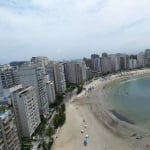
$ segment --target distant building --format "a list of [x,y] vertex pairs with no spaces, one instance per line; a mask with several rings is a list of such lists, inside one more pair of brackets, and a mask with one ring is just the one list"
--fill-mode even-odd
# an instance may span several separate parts
[[66,90],[66,82],[65,78],[64,67],[63,63],[59,62],[55,62],[57,63],[54,63],[54,74],[55,84],[56,92],[59,93],[64,93]]
[[145,53],[143,52],[141,52],[137,54],[137,66],[140,67],[145,67]]
[[1,113],[0,116],[0,150],[20,150],[20,143],[17,130],[15,120],[13,113],[9,110],[4,113]]
[[1,65],[0,72],[0,76],[3,89],[4,88],[9,88],[13,86],[14,85],[13,78],[13,68],[9,65],[3,65],[2,67]]
[[99,72],[101,73],[102,71],[102,60],[99,56],[99,58],[95,58],[93,61],[93,67],[94,71]]
[[18,129],[20,137],[31,137],[32,135],[35,131],[39,125],[41,121],[40,119],[40,115],[38,105],[38,101],[36,93],[34,88],[33,87],[29,87],[27,88],[21,88],[17,90],[12,93],[12,99],[14,111],[16,119]]
[[112,70],[115,71],[119,71],[120,69],[120,54],[113,54],[108,56],[110,57],[112,64]]
[[22,85],[24,88],[29,86],[33,86],[34,87],[38,98],[38,103],[41,116],[42,115],[47,116],[49,114],[49,110],[48,101],[46,85],[45,81],[47,81],[44,69],[43,67],[37,67],[36,65],[30,64],[24,64],[26,65],[22,65],[19,69],[19,73],[20,81]]
[[130,58],[129,61],[129,69],[133,69],[137,68],[137,59]]
[[104,52],[103,54],[102,52],[102,58],[107,57],[108,57],[108,54]]
[[79,84],[80,84],[84,83],[87,79],[87,69],[86,65],[84,61],[77,62],[73,61],[69,61],[71,62],[67,62],[64,64],[65,68],[66,81],[70,83]]
[[112,72],[113,66],[112,65],[111,58],[105,53],[103,53],[103,56],[101,61],[102,65],[102,73],[108,73]]
[[91,54],[92,67],[92,71],[93,69],[94,71],[98,69],[95,68],[97,68],[95,60],[99,60],[99,58],[100,58],[98,54]]
[[89,80],[92,78],[92,73],[91,68],[87,67],[86,68],[86,79]]
[[145,52],[145,58],[146,66],[149,67],[150,67],[150,49],[146,49]]
[[120,68],[121,70],[125,70],[126,68],[126,56],[121,56],[120,59]]
[[15,72],[14,68],[7,64],[8,65],[0,65],[0,97],[3,97],[4,95],[3,91],[5,90],[3,89],[8,89],[14,86],[19,84],[20,83],[17,77],[16,70]]
[[91,60],[96,59],[94,58],[99,58],[99,55],[97,54],[91,54]]
[[9,65],[15,68],[20,66],[24,64],[25,63],[27,63],[27,61],[15,61],[8,63],[11,64]]
[[48,58],[43,56],[39,56],[37,57],[33,57],[31,58],[31,62],[35,64],[39,67],[43,67],[45,73],[47,71],[45,69],[47,68],[45,68],[48,64]]
[[48,64],[47,66],[46,64],[46,73],[49,77],[49,80],[54,82],[55,78],[54,80],[54,62],[53,61],[49,61]]
[[0,97],[3,97],[4,96],[3,89],[2,81],[0,79]]
[[46,81],[46,85],[48,98],[49,105],[52,103],[54,103],[56,98],[55,93],[55,86],[53,81]]
[[92,68],[92,60],[88,58],[83,58],[84,63],[85,61],[86,66],[90,68],[91,70]]

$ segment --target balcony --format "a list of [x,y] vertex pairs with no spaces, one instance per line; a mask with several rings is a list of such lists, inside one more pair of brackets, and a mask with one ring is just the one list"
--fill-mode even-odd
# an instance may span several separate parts
[[5,131],[10,128],[9,121],[8,123],[4,125],[4,127]]
[[9,146],[10,145],[12,141],[13,144],[17,139],[18,141],[18,137],[17,134],[15,134],[9,138],[8,141]]
[[9,128],[6,130],[5,131],[6,135],[10,133],[11,131],[11,129]]
[[0,145],[5,142],[3,140],[1,137],[0,139]]
[[0,150],[4,150],[4,145],[5,147],[4,142],[1,146],[0,144]]

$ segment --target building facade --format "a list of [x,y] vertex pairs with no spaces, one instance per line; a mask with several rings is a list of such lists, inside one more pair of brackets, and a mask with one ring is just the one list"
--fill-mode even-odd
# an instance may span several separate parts
[[79,62],[75,62],[71,61],[69,62],[67,62],[64,64],[65,68],[66,81],[70,83],[79,84],[80,84],[84,83],[87,79],[87,69],[86,65],[84,61]]
[[147,67],[150,67],[150,49],[146,49],[145,52],[145,62]]
[[137,67],[137,59],[130,58],[129,61],[129,69],[136,69]]
[[113,54],[108,56],[110,57],[112,64],[112,70],[115,71],[119,71],[120,69],[120,55],[118,54]]
[[53,61],[49,61],[47,66],[46,67],[46,74],[49,76],[49,80],[54,82],[55,78],[54,80],[54,62]]
[[4,113],[0,114],[0,150],[20,150],[20,143],[19,139],[16,125],[15,120],[13,113],[9,110],[8,110]]
[[21,66],[19,70],[20,83],[21,83],[24,88],[29,86],[33,86],[35,89],[38,99],[39,108],[41,116],[42,115],[47,116],[49,113],[48,99],[47,94],[46,83],[45,83],[47,79],[46,78],[45,72],[43,68],[44,67],[38,67],[32,64],[28,64]]
[[112,72],[113,68],[111,58],[106,54],[108,53],[103,53],[101,62],[102,64],[102,73],[105,73],[103,74],[107,73]]
[[59,62],[55,62],[57,63],[54,63],[54,76],[55,84],[56,92],[59,93],[64,93],[66,90],[66,82],[65,78],[64,67],[63,63]]
[[38,101],[36,93],[34,88],[33,87],[29,87],[27,88],[21,88],[17,90],[12,93],[12,99],[14,111],[16,119],[18,129],[20,137],[31,137],[32,135],[35,131],[39,125],[41,121],[40,119],[40,115],[38,105]]
[[143,52],[141,52],[137,54],[137,63],[138,67],[145,67],[145,53]]
[[39,56],[37,57],[33,57],[31,58],[31,62],[35,64],[39,67],[43,67],[44,71],[45,72],[46,72],[46,68],[45,68],[48,64],[48,58],[43,56]]
[[48,98],[49,105],[52,103],[54,103],[56,98],[55,91],[55,86],[53,81],[46,81],[46,85]]
[[101,70],[100,69],[101,64],[100,65],[100,61],[101,63],[99,55],[97,54],[91,54],[92,70],[95,71],[99,70],[97,71]]
[[91,70],[92,68],[92,60],[88,58],[83,58],[84,63],[85,61],[86,66],[90,68]]

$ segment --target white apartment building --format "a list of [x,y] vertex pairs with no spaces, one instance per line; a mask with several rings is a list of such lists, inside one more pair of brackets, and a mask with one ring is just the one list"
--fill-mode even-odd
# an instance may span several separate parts
[[57,63],[54,63],[54,74],[55,84],[56,92],[59,93],[64,93],[66,90],[66,83],[65,78],[64,67],[63,63],[59,62],[55,62]]
[[2,81],[0,79],[0,97],[3,97],[4,96],[3,89]]
[[120,56],[117,54],[113,54],[108,56],[110,57],[112,64],[112,69],[113,71],[117,71],[120,70]]
[[48,64],[47,66],[46,64],[46,73],[49,77],[49,80],[54,82],[55,78],[54,80],[54,62],[53,61],[49,61]]
[[138,67],[144,67],[145,65],[145,53],[143,52],[141,52],[137,54],[137,63]]
[[9,88],[15,85],[14,77],[13,72],[13,68],[9,65],[1,65],[0,68],[0,78],[2,85],[3,88],[6,89],[4,88]]
[[55,86],[53,82],[51,81],[46,81],[46,85],[48,98],[49,106],[50,104],[55,102]]
[[32,135],[35,131],[39,125],[41,121],[40,119],[40,115],[38,105],[38,101],[36,93],[34,88],[33,87],[29,87],[27,88],[21,88],[17,90],[12,93],[12,99],[14,111],[16,119],[18,129],[20,137],[31,137]]
[[3,88],[7,88],[12,86],[13,84],[13,80],[12,75],[13,77],[13,71],[11,66],[6,64],[7,65],[1,65],[0,68],[0,78],[2,85]]
[[14,116],[12,112],[10,111],[12,110],[8,110],[4,113],[0,113],[0,150],[20,150],[20,143],[19,139],[16,125]]
[[104,53],[105,55],[104,54],[101,60],[102,66],[102,72],[105,73],[112,72],[113,67],[112,64],[111,58],[109,56],[108,57],[106,53]]
[[41,116],[42,115],[47,116],[49,114],[49,110],[48,101],[46,85],[45,81],[47,80],[46,77],[43,67],[37,67],[36,65],[30,64],[26,64],[22,66],[21,66],[19,70],[19,73],[20,81],[23,87],[33,86],[34,87],[38,98],[38,103]]
[[33,57],[31,58],[31,62],[37,65],[37,66],[42,67],[44,68],[44,72],[46,72],[46,68],[45,68],[48,64],[48,58],[43,56],[39,56],[37,57]]
[[3,91],[4,89],[8,89],[14,86],[19,84],[19,79],[18,81],[17,75],[14,69],[8,64],[4,65],[0,65],[0,97],[3,97],[4,95]]
[[94,71],[101,72],[102,72],[102,64],[100,56],[99,58],[95,58],[93,61],[93,63]]
[[137,60],[135,59],[130,58],[129,61],[129,69],[133,69],[137,68]]
[[100,58],[98,54],[91,54],[91,58],[92,66],[92,70],[97,71],[97,67],[95,63],[97,62],[94,60],[98,59],[97,60]]
[[70,61],[72,62],[67,62],[64,64],[65,68],[66,81],[70,83],[80,84],[86,81],[87,79],[87,68],[85,62],[76,62]]
[[146,49],[145,52],[145,58],[146,66],[148,66],[149,68],[150,64],[150,49]]

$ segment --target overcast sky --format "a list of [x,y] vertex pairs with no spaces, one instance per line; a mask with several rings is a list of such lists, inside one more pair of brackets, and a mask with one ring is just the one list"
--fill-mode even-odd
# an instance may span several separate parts
[[144,51],[146,48],[150,48],[150,0],[0,0],[0,63],[5,63],[14,60],[27,60],[33,56],[48,56],[52,60],[81,58],[85,56],[89,58],[91,53],[96,53],[100,54],[105,51],[109,53],[115,53],[119,52],[126,53],[136,53],[140,51]]

